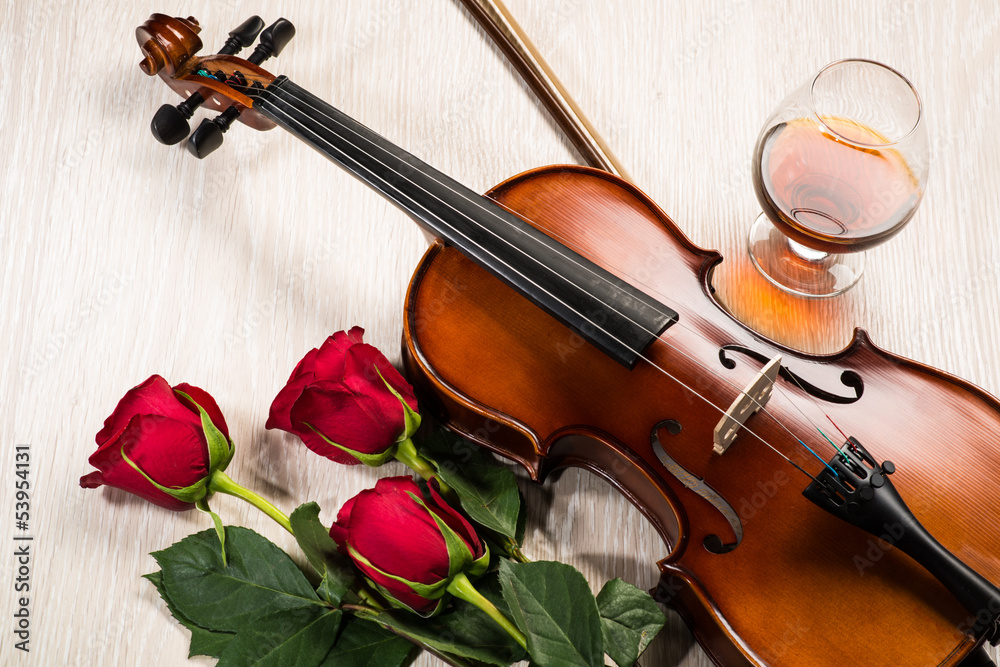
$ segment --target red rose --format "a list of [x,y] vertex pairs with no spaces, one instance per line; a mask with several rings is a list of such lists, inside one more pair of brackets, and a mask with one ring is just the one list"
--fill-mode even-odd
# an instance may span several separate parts
[[99,470],[81,477],[80,485],[87,489],[107,485],[123,489],[168,509],[180,511],[190,509],[207,494],[208,477],[216,470],[224,470],[232,458],[233,450],[225,420],[214,399],[202,389],[186,384],[180,384],[173,388],[161,376],[155,375],[127,392],[95,437],[99,448],[88,461]]
[[409,438],[419,424],[418,405],[411,386],[377,349],[362,342],[363,328],[355,327],[348,332],[338,332],[329,337],[320,348],[311,350],[298,364],[272,404],[266,428],[283,430],[299,436],[311,450],[339,463],[379,465],[395,454],[396,444]]
[[488,567],[489,552],[468,521],[442,499],[433,483],[429,485],[431,498],[424,498],[420,488],[409,476],[379,479],[374,489],[363,491],[343,505],[330,534],[344,552],[349,555],[370,582],[391,600],[415,612],[426,615],[434,614],[444,603],[448,586],[458,575],[479,576]]

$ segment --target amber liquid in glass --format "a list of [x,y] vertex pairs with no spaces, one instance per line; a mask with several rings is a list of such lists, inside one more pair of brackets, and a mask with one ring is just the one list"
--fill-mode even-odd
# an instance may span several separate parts
[[865,250],[886,240],[900,230],[916,210],[922,191],[907,162],[896,149],[880,146],[889,142],[874,130],[853,121],[834,117],[824,117],[822,126],[814,119],[799,119],[776,125],[758,142],[753,163],[753,178],[758,200],[769,219],[788,237],[814,250],[839,253]]

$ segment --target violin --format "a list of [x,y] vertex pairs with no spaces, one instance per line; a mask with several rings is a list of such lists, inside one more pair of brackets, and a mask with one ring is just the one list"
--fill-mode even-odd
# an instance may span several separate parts
[[583,467],[610,482],[647,517],[666,544],[655,597],[679,611],[715,664],[727,667],[953,666],[978,655],[983,643],[1000,641],[1000,512],[1000,400],[962,379],[880,349],[859,329],[846,349],[833,355],[808,355],[773,342],[737,321],[713,298],[711,276],[723,257],[693,245],[670,218],[632,184],[604,171],[578,166],[551,166],[514,176],[481,196],[414,157],[261,63],[284,46],[295,30],[283,19],[265,30],[253,55],[244,61],[233,54],[252,43],[264,24],[257,19],[234,30],[220,54],[201,57],[198,21],[154,14],[136,30],[146,74],[157,74],[186,100],[158,111],[151,127],[159,141],[176,144],[188,134],[186,120],[200,103],[223,112],[190,135],[189,148],[200,158],[219,147],[223,131],[236,120],[256,129],[283,128],[382,194],[436,238],[417,267],[405,298],[403,362],[429,409],[451,429],[524,467],[536,482],[563,466]]

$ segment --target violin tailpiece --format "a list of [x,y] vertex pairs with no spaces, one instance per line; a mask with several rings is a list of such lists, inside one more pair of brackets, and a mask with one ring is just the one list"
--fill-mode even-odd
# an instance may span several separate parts
[[1000,590],[955,556],[931,535],[913,514],[889,478],[896,470],[892,461],[885,461],[880,466],[856,438],[850,437],[841,449],[803,493],[806,498],[831,514],[891,544],[912,558],[943,584],[977,621],[972,634],[983,636],[993,644],[1000,642]]

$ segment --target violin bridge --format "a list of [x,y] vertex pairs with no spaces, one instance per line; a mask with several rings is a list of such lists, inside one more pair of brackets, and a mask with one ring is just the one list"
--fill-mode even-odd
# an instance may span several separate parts
[[721,455],[725,453],[735,439],[740,429],[749,417],[761,409],[769,399],[781,367],[781,359],[780,355],[770,360],[761,370],[754,379],[740,394],[732,404],[715,428],[714,433],[714,453]]

